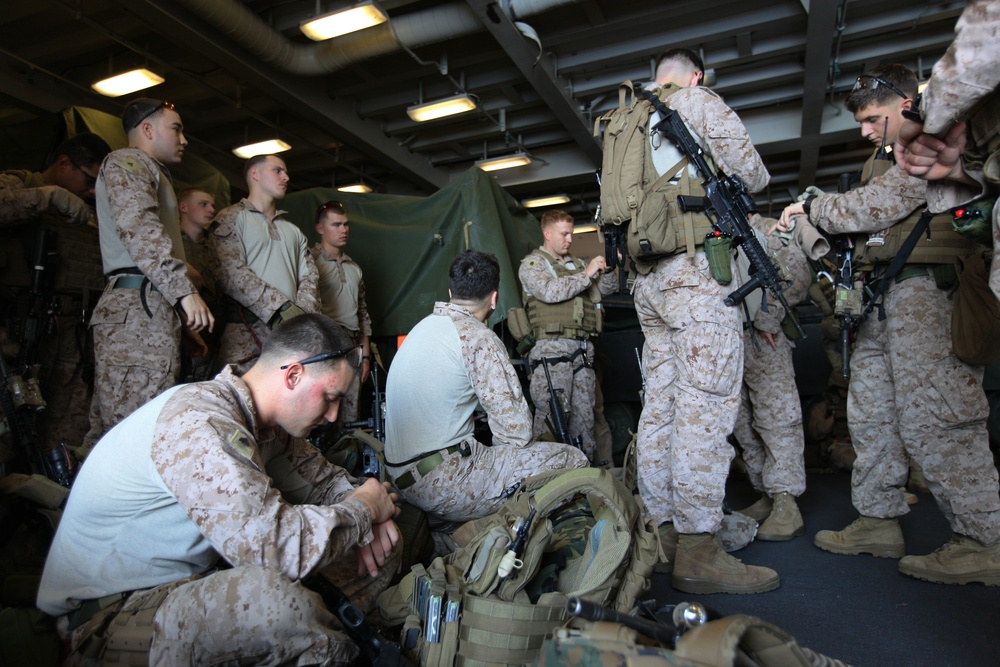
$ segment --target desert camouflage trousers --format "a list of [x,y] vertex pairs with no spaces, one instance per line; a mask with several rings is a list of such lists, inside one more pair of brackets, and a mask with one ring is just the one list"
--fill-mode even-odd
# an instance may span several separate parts
[[[513,486],[525,478],[550,470],[583,468],[589,465],[585,455],[579,450],[566,444],[536,441],[522,448],[505,445],[487,446],[471,438],[462,443],[462,448],[468,447],[469,455],[464,457],[459,451],[446,455],[443,462],[423,476],[416,472],[416,464],[409,469],[417,480],[412,486],[400,491],[400,498],[425,511],[432,522],[453,522],[462,523],[494,513],[499,510]],[[401,469],[397,478],[407,471]]]
[[592,343],[569,339],[538,340],[530,352],[529,361],[531,365],[538,364],[531,373],[529,391],[534,407],[533,438],[538,438],[547,432],[558,438],[558,433],[547,425],[547,420],[551,413],[548,386],[541,362],[543,358],[548,359],[569,358],[586,344],[584,352],[571,361],[547,364],[553,387],[557,392],[561,390],[570,411],[570,417],[567,427],[570,437],[580,436],[583,451],[593,465],[607,467],[611,459],[611,450],[596,452],[595,423],[596,377],[593,367],[595,351]]
[[[86,625],[72,637],[75,651],[67,658],[66,665],[149,665],[153,667],[236,664],[271,665],[352,665],[360,652],[316,593],[276,571],[254,565],[224,570],[132,594],[117,613],[101,622],[97,635],[88,635]],[[398,572],[403,545],[400,541],[376,577],[358,576],[354,552],[320,571],[319,575],[338,586],[352,603],[366,613],[374,609],[375,600]]]
[[102,295],[89,323],[93,330],[95,359],[94,397],[90,412],[90,428],[83,444],[89,449],[109,430],[139,407],[177,383],[180,371],[181,319],[159,292],[150,288],[148,283],[143,291],[146,303],[144,307],[139,289],[113,289],[113,281]]
[[879,321],[877,309],[860,327],[850,360],[851,376],[848,400],[848,422],[857,457],[852,474],[852,502],[861,515],[884,518],[899,516],[909,511],[899,488],[906,484],[910,457],[923,470],[927,483],[953,531],[991,545],[1000,540],[1000,498],[998,494],[998,474],[989,448],[986,427],[988,406],[982,386],[983,370],[960,362],[951,350],[950,325],[954,303],[946,291],[937,288],[932,276],[918,276],[890,286],[884,296],[885,320]]
[[236,364],[238,374],[242,374],[254,364],[261,351],[262,344],[270,336],[270,330],[266,323],[257,321],[251,324],[243,323],[225,323],[220,340],[219,351],[216,357],[214,372],[218,373],[221,369],[230,364]]
[[741,448],[748,476],[754,488],[771,496],[785,492],[797,497],[805,491],[804,435],[801,406],[794,375],[792,343],[780,332],[774,336],[777,349],[773,349],[763,340],[758,337],[759,350],[755,348],[748,332],[744,332],[744,372],[739,411],[733,433]]
[[646,380],[645,404],[640,417],[637,445],[637,457],[640,493],[650,515],[658,525],[672,520],[679,533],[716,533],[721,525],[725,484],[734,451],[728,440],[738,412],[743,365],[743,349],[738,308],[725,306],[723,299],[734,287],[722,287],[711,277],[704,253],[698,252],[693,259],[682,253],[659,261],[654,271],[636,279],[633,295],[640,324],[646,339],[641,360]]

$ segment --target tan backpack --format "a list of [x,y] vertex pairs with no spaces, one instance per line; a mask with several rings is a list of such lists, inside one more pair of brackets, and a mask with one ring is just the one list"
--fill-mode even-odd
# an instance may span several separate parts
[[[398,586],[379,597],[379,608],[386,623],[401,622],[405,616],[401,645],[422,665],[520,665],[533,663],[544,641],[566,618],[566,602],[571,594],[627,613],[648,589],[658,549],[655,527],[643,514],[642,502],[604,469],[588,468],[568,471],[555,471],[526,479],[499,512],[461,527],[453,537],[465,546],[425,567],[416,565]],[[516,568],[503,577],[511,545],[517,538],[511,527],[523,523],[534,512]]]

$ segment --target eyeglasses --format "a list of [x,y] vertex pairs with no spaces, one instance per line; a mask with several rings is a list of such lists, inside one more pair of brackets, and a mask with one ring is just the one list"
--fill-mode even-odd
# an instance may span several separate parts
[[[329,352],[318,354],[296,362],[301,365],[306,365],[340,358],[344,358],[352,367],[356,369],[360,367],[363,355],[363,348],[360,344],[353,347],[347,348],[333,352]],[[289,363],[280,367],[282,371],[294,364]]]
[[910,99],[907,95],[896,86],[876,76],[868,74],[863,74],[857,78],[851,92],[861,89],[869,88],[873,90],[877,89],[880,85],[884,86],[894,93],[905,99]]
[[79,171],[84,175],[85,179],[85,183],[88,188],[94,188],[96,185],[97,174],[92,174],[87,171],[80,165],[76,162],[70,159],[71,164]]
[[175,105],[171,102],[165,101],[148,112],[136,121],[130,129],[136,129],[141,123],[160,110],[160,109],[175,110]]

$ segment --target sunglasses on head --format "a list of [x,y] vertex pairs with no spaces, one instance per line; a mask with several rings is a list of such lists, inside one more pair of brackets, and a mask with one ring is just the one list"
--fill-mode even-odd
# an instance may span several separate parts
[[165,101],[148,112],[136,121],[130,129],[135,129],[144,121],[161,109],[175,110],[175,105],[171,102]]
[[896,86],[876,76],[868,74],[861,74],[857,79],[851,91],[869,88],[873,90],[877,89],[880,85],[884,86],[894,93],[898,95],[904,99],[908,99],[908,96]]
[[[359,345],[332,352],[323,353],[316,355],[294,362],[304,366],[312,363],[316,363],[340,358],[344,358],[354,368],[360,368],[363,355],[363,348],[360,344]],[[293,363],[280,366],[281,371],[289,368]]]

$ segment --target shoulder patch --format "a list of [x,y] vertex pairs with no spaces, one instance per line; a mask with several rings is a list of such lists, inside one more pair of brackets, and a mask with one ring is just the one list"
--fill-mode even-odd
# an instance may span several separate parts
[[138,161],[131,157],[124,157],[114,160],[114,163],[130,172],[134,174],[139,172],[138,171],[142,168]]
[[248,439],[239,431],[234,431],[230,437],[228,442],[235,451],[249,460],[251,460],[253,456],[253,451]]

